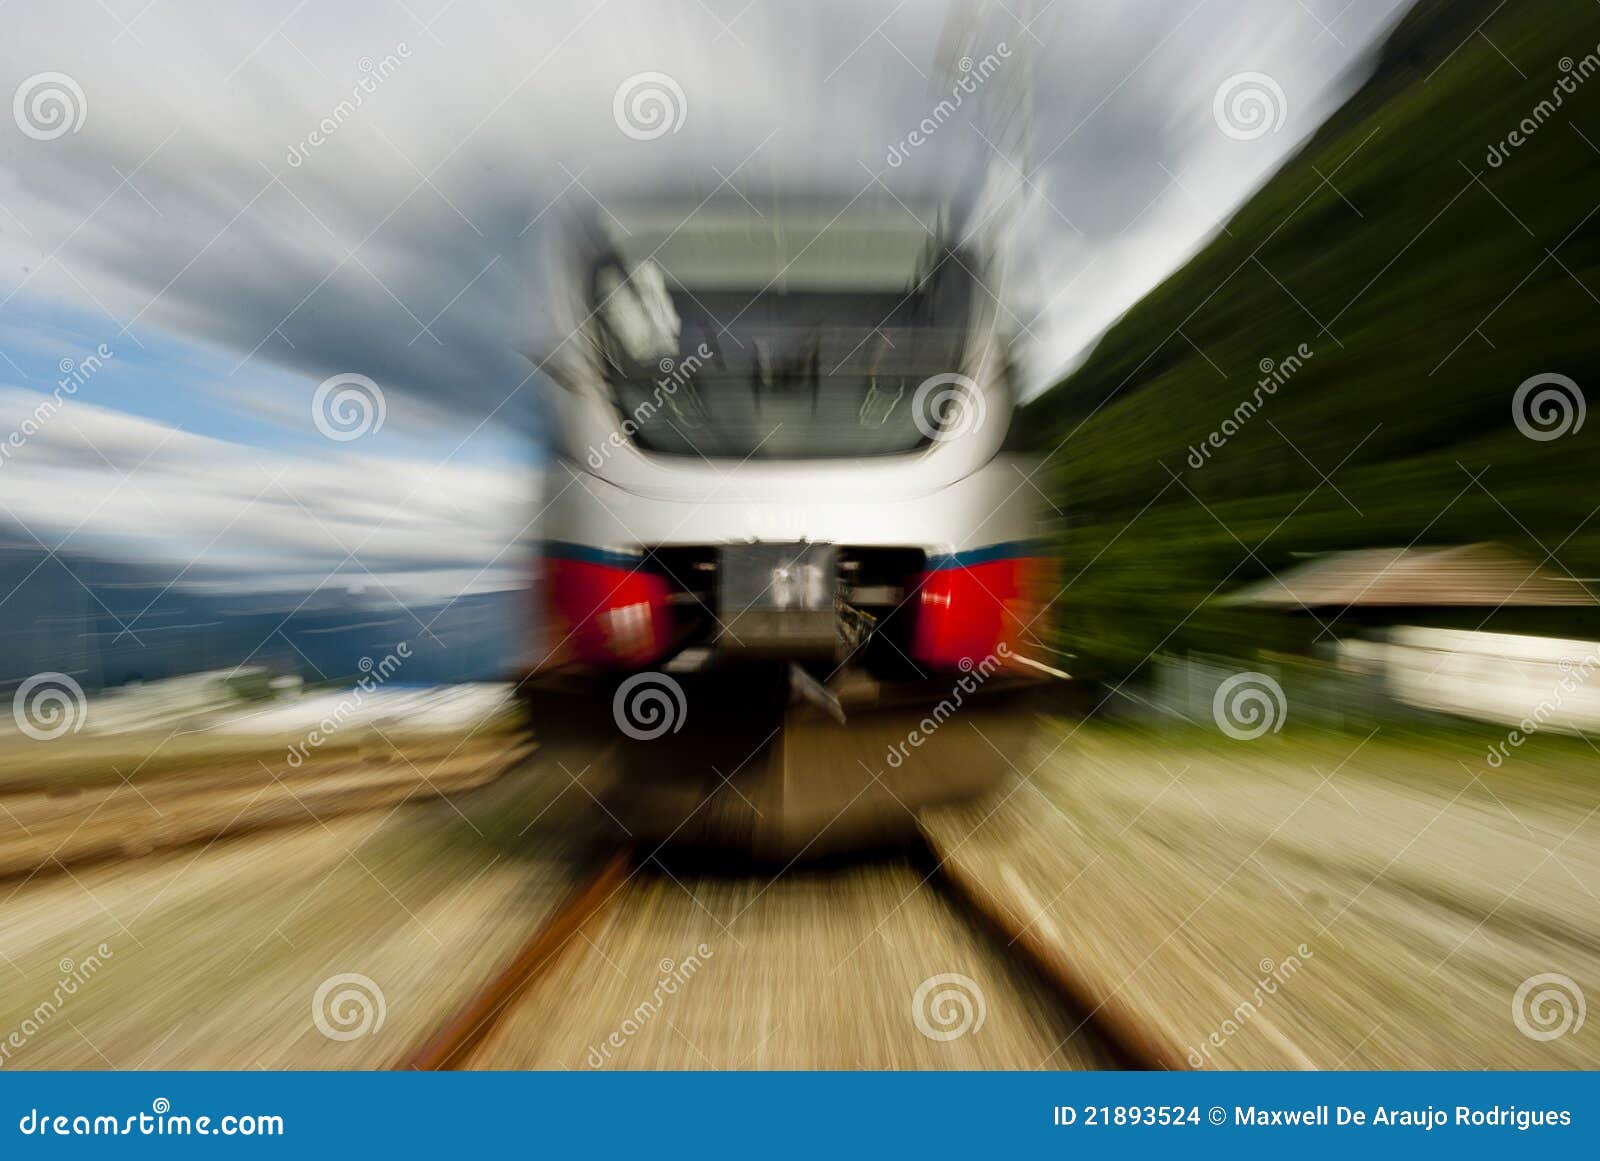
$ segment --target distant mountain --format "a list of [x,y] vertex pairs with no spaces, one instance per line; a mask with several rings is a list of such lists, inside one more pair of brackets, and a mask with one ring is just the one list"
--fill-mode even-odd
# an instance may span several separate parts
[[1600,421],[1577,427],[1584,392],[1600,391],[1600,4],[1585,0],[1510,5],[1489,0],[1419,0],[1374,55],[1369,79],[1193,259],[1128,312],[1068,379],[1021,414],[1048,459],[1040,479],[1065,515],[1062,634],[1082,673],[1126,674],[1160,648],[1248,652],[1264,644],[1305,645],[1308,620],[1275,627],[1209,606],[1207,597],[1282,568],[1308,551],[1501,539],[1561,574],[1600,576],[1600,523],[1587,520],[1600,498],[1594,479]]
[[172,572],[80,554],[50,555],[33,543],[11,536],[0,541],[0,691],[39,671],[65,671],[89,691],[249,663],[300,676],[307,682],[352,682],[361,675],[363,657],[376,663],[405,640],[413,654],[392,680],[409,684],[500,679],[510,673],[517,659],[526,593],[498,592],[410,606],[341,591],[252,593],[204,591],[182,583],[168,587]]

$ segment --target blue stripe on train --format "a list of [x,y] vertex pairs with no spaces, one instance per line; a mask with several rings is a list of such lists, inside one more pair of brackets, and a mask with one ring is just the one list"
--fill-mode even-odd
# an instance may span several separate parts
[[545,556],[631,570],[639,566],[643,553],[616,552],[576,543],[554,540],[545,540],[541,547]]
[[1021,540],[1000,543],[980,548],[966,550],[955,553],[929,556],[925,567],[926,571],[933,572],[958,567],[968,567],[999,560],[1042,555],[1043,542],[1035,540]]

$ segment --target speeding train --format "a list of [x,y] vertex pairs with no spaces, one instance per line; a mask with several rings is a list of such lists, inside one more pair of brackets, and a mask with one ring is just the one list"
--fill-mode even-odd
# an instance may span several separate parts
[[[805,203],[790,199],[758,208],[745,200],[625,207],[610,202],[604,219],[559,246],[554,348],[532,352],[548,379],[552,456],[542,493],[535,674],[585,682],[596,694],[656,693],[648,722],[618,699],[614,724],[629,741],[686,731],[725,748],[720,758],[670,763],[654,748],[628,797],[661,790],[665,768],[746,769],[764,737],[786,819],[820,777],[797,768],[865,770],[811,813],[832,823],[839,800],[855,803],[875,778],[895,804],[959,796],[986,784],[999,768],[975,737],[1000,754],[1016,752],[1015,715],[981,717],[1008,689],[1059,671],[1041,657],[1047,635],[1039,619],[1051,593],[1032,463],[1006,449],[1017,401],[1007,312],[996,297],[994,261],[931,210],[918,211],[897,200]],[[762,707],[775,707],[783,732],[773,743]],[[767,820],[759,790],[745,789],[739,798]],[[697,782],[683,791],[684,808],[700,800]],[[939,729],[957,711],[967,716],[960,728]]]
[[537,668],[636,671],[657,667],[688,650],[705,664],[760,657],[797,661],[825,675],[853,663],[890,675],[966,670],[992,657],[1013,669],[1032,653],[1043,568],[1037,491],[1021,458],[1003,451],[1016,403],[1004,309],[985,280],[986,256],[950,237],[937,218],[896,203],[759,209],[739,202],[695,208],[657,206],[614,218],[580,274],[575,324],[545,364],[558,388],[550,393],[554,456],[543,499],[542,583],[545,615]]

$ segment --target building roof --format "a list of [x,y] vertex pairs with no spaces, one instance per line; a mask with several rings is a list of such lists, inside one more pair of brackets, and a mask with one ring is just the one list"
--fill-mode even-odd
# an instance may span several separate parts
[[1600,603],[1586,584],[1555,574],[1497,545],[1482,543],[1447,547],[1371,549],[1323,554],[1299,566],[1246,587],[1221,599],[1220,603],[1235,606],[1292,608],[1429,606],[1434,607],[1498,607],[1582,606]]

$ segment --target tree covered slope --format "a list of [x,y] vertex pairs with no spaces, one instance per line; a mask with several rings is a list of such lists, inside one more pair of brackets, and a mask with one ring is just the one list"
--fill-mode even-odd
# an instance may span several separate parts
[[1559,575],[1600,576],[1599,418],[1581,426],[1538,396],[1550,388],[1587,407],[1559,384],[1530,387],[1515,415],[1517,389],[1534,376],[1562,374],[1591,394],[1600,390],[1600,6],[1588,0],[1496,4],[1492,0],[1418,0],[1382,46],[1371,78],[1192,260],[1127,313],[1074,374],[1022,414],[1047,459],[1036,479],[1062,512],[1063,593],[1056,609],[1065,647],[1078,653],[1082,673],[1130,673],[1156,650],[1241,650],[1288,643],[1304,626],[1223,611],[1208,599],[1293,564],[1300,554],[1333,549],[1497,539],[1528,553]]

